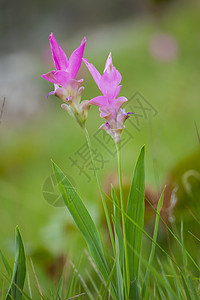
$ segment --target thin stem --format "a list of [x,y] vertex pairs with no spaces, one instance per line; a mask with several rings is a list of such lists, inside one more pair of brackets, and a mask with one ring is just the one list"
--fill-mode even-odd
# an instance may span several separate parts
[[95,162],[92,149],[91,143],[90,139],[89,134],[86,127],[84,126],[83,128],[86,138],[89,149],[92,162],[94,170],[95,175],[100,192],[102,200],[104,210],[106,218],[106,219],[108,226],[110,236],[113,249],[115,252],[115,246],[113,233],[110,220],[106,203],[103,190],[101,184],[98,173],[97,171]]
[[[125,222],[125,214],[123,196],[123,190],[122,179],[121,162],[120,147],[120,143],[116,144],[118,160],[118,170],[119,176],[120,194],[121,208],[122,218],[122,222],[124,241],[124,251],[125,263],[126,277],[127,283],[125,283],[125,288],[126,294],[129,294],[129,281],[130,283],[129,268],[128,260],[127,245],[126,233]],[[125,279],[125,276],[124,277]]]

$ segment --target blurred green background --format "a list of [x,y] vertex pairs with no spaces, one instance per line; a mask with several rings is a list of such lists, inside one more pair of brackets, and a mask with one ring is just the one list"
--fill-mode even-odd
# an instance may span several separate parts
[[[199,237],[199,226],[191,214],[199,215],[200,187],[200,143],[198,137],[200,129],[200,1],[102,1],[99,5],[89,0],[80,2],[66,1],[37,1],[23,2],[0,1],[0,33],[1,37],[0,50],[0,108],[5,97],[5,104],[1,117],[0,134],[0,248],[9,260],[13,261],[14,247],[14,228],[18,223],[26,246],[27,254],[33,257],[46,273],[51,275],[54,261],[66,254],[75,261],[82,251],[83,241],[77,232],[65,207],[56,207],[51,204],[57,191],[51,180],[52,171],[50,159],[53,159],[69,177],[84,200],[103,234],[106,234],[98,191],[91,166],[84,166],[85,175],[71,162],[71,158],[78,159],[77,151],[84,148],[85,139],[83,133],[75,121],[60,108],[60,100],[52,96],[45,100],[47,93],[54,89],[52,85],[39,76],[54,68],[48,42],[48,35],[53,32],[58,42],[68,55],[80,44],[82,38],[86,36],[87,40],[84,57],[89,59],[102,73],[107,55],[112,51],[113,63],[122,75],[122,88],[120,94],[131,100],[127,108],[140,115],[138,123],[134,115],[127,121],[122,156],[125,190],[129,186],[136,160],[142,145],[146,143],[146,173],[147,195],[154,205],[162,188],[167,183],[167,189],[163,214],[167,221],[174,220],[173,226],[178,226],[183,218],[187,243],[194,248],[190,250],[197,254],[198,245],[194,238],[189,234],[189,230]],[[102,122],[97,107],[92,107],[89,113],[87,124],[94,148],[100,154],[98,163],[104,188],[108,194],[110,182],[117,186],[116,174],[117,168],[116,157],[112,146],[98,130]],[[89,99],[101,94],[83,64],[78,77],[85,77],[83,99]],[[153,222],[153,215],[147,211],[147,226]],[[149,109],[146,113],[138,107],[138,102]],[[173,210],[172,198],[175,194],[175,187],[177,202]],[[165,233],[161,239],[165,240]]]

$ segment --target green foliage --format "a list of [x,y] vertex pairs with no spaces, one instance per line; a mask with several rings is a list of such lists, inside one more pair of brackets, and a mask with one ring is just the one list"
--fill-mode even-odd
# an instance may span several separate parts
[[23,243],[20,232],[18,227],[16,227],[15,242],[15,260],[11,283],[9,290],[7,294],[6,300],[10,300],[14,298],[16,300],[21,300],[22,298],[22,292],[24,285],[26,273],[26,261],[24,248]]
[[[162,208],[163,202],[164,193],[165,189],[164,189],[158,203],[155,224],[153,236],[153,238],[151,250],[149,258],[149,265],[152,265],[155,252],[155,250],[157,238],[159,224],[160,214]],[[147,265],[145,276],[144,278],[144,282],[142,288],[142,298],[147,299],[148,299],[147,296],[146,291],[146,287],[148,284],[149,273],[149,269]]]
[[77,193],[75,189],[67,178],[54,162],[52,162],[53,167],[57,181],[58,185],[60,191],[64,201],[74,220],[79,229],[83,235],[90,251],[90,253],[94,261],[102,275],[105,281],[109,278],[109,271],[107,263],[104,254],[98,231],[90,215],[83,202]]
[[144,162],[144,158],[145,146],[141,150],[136,166],[131,186],[127,208],[127,214],[130,218],[126,218],[126,230],[127,242],[129,246],[128,249],[128,255],[130,278],[130,298],[138,298],[138,290],[137,286],[139,277],[139,268],[140,258],[136,256],[132,250],[132,246],[137,253],[141,253],[141,246],[142,232],[132,223],[130,219],[132,219],[136,223],[143,229],[144,223],[144,219],[145,205],[144,201],[145,193],[145,179]]
[[12,275],[12,270],[6,258],[3,254],[1,250],[0,251],[0,256],[4,265],[5,268],[9,277],[10,279]]

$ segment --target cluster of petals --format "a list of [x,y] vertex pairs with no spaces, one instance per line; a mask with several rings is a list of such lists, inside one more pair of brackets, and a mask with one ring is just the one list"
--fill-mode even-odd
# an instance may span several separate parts
[[80,103],[82,94],[84,88],[81,85],[84,79],[76,80],[76,77],[81,65],[85,46],[86,38],[83,39],[80,46],[73,52],[68,60],[66,54],[58,44],[52,32],[49,37],[50,44],[52,55],[54,62],[56,71],[54,70],[42,75],[42,78],[54,83],[55,90],[49,93],[47,97],[50,95],[54,95],[61,99],[66,104],[62,104],[62,108],[66,110],[78,120],[80,124],[83,124],[86,120],[89,108],[89,101],[85,100]]
[[100,117],[105,119],[106,123],[102,124],[100,128],[106,131],[114,140],[118,144],[121,140],[121,135],[122,131],[125,127],[124,124],[125,120],[129,117],[131,113],[126,113],[124,109],[121,108],[124,103],[128,101],[124,96],[118,97],[118,95],[122,86],[120,84],[122,78],[120,73],[113,65],[112,60],[111,53],[110,53],[106,62],[104,71],[102,76],[99,72],[87,59],[83,59],[84,62],[101,92],[104,95],[93,98],[88,103],[98,106],[100,111]]

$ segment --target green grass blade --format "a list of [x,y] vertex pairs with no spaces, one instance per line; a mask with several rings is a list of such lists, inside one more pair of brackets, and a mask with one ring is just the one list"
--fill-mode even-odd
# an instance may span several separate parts
[[22,298],[22,294],[21,290],[23,290],[25,280],[26,272],[26,264],[25,253],[23,244],[20,232],[18,226],[16,227],[15,242],[15,261],[13,271],[11,284],[7,295],[6,300],[8,300],[12,299],[12,297],[16,300],[21,300]]
[[[156,269],[159,269],[153,266],[154,265],[149,265],[147,260],[142,256],[141,257],[141,265],[143,265],[147,268],[148,267],[151,273],[151,278],[153,282],[154,280],[158,281],[167,292],[168,290],[169,295],[170,296],[166,299],[176,299],[176,295],[177,296],[174,290],[169,283],[167,276],[162,266],[162,269],[161,267],[162,272],[161,272]],[[133,250],[138,257],[140,256],[140,253],[136,253],[136,252],[133,248]],[[148,290],[149,290],[149,294],[153,294],[152,293],[150,290],[151,288],[147,286]],[[141,299],[143,300],[144,299],[140,298]],[[135,300],[135,298],[133,299]],[[173,295],[173,298],[172,297]]]
[[[162,208],[163,202],[164,193],[165,189],[164,189],[159,200],[157,207],[157,212],[155,222],[153,237],[153,240],[150,254],[149,259],[149,265],[151,265],[154,257],[156,244],[155,244],[157,240],[158,228],[159,224],[160,214]],[[148,267],[147,267],[144,280],[142,291],[142,298],[145,299],[146,295],[146,285],[148,285],[149,269]]]
[[[169,299],[170,299],[172,295],[171,294],[172,289],[173,290],[171,286],[167,276],[165,275],[167,275],[161,262],[157,256],[157,260],[159,264],[161,271],[161,273],[166,284],[164,285],[166,285],[165,289]],[[171,288],[171,291],[170,290]]]
[[9,277],[13,276],[12,275],[12,270],[6,258],[3,254],[1,250],[0,251],[0,256],[4,265],[5,268]]
[[181,240],[182,248],[181,246],[182,254],[183,264],[184,268],[187,268],[188,263],[187,256],[185,251],[184,242],[184,237],[182,236],[184,236],[183,232],[184,234],[183,229],[183,220],[181,220]]
[[121,271],[123,275],[123,236],[122,232],[120,216],[119,201],[116,194],[113,186],[111,186],[111,193],[113,201],[114,209],[114,218],[116,234],[115,235],[115,240],[117,235],[119,247],[120,260],[121,264]]
[[200,241],[200,239],[195,235],[189,231],[187,232],[194,237],[199,243]]
[[69,281],[68,286],[67,295],[66,293],[66,298],[67,298],[71,297],[73,288],[73,286],[76,274],[75,270],[75,266],[73,266],[73,269],[72,274]]
[[86,271],[87,277],[87,281],[88,279],[93,288],[96,293],[97,294],[98,294],[98,290],[99,292],[97,285],[95,281],[91,275],[88,271]]
[[32,292],[31,287],[30,278],[28,270],[27,271],[27,278],[29,293],[29,294],[32,299]]
[[184,299],[184,295],[183,295],[181,283],[176,271],[174,265],[170,259],[168,257],[168,261],[170,266],[173,273],[173,278],[176,291],[177,295],[177,298],[180,299]]
[[2,280],[1,289],[1,300],[4,300],[5,287],[5,283],[3,278]]
[[124,299],[124,293],[123,288],[124,284],[123,277],[123,272],[124,268],[123,265],[124,261],[123,254],[123,237],[120,219],[119,201],[118,199],[113,186],[111,186],[111,193],[113,201],[114,211],[114,226],[115,240],[115,244],[116,260],[117,258],[116,265],[116,275],[117,287],[118,299]]
[[53,168],[60,192],[66,205],[74,220],[77,226],[85,239],[91,255],[94,261],[102,275],[105,281],[107,281],[109,272],[107,263],[104,254],[99,234],[95,225],[90,215],[83,202],[70,182],[63,173],[57,165],[52,161]]
[[200,293],[197,287],[196,287],[192,278],[191,275],[188,274],[187,278],[188,284],[192,294],[193,294],[193,298],[196,299],[200,298]]
[[[72,287],[72,288],[76,287],[77,281],[76,275],[77,276],[79,280],[87,295],[88,299],[93,300],[93,296],[89,288],[88,289],[88,285],[87,285],[85,280],[84,279],[73,264],[71,261],[71,264],[75,273],[74,274],[73,282]],[[73,297],[74,296],[70,297],[73,298]]]
[[184,288],[187,300],[192,300],[192,298],[191,298],[189,290],[185,279],[182,273],[181,272],[181,276]]
[[[145,146],[143,146],[140,153],[136,166],[130,190],[127,208],[127,214],[130,218],[126,218],[126,231],[127,243],[134,246],[133,247],[136,251],[136,252],[140,253],[141,246],[142,232],[129,220],[132,219],[136,223],[143,229],[144,223],[144,218],[145,204],[144,200],[145,196],[145,177],[144,162]],[[139,267],[140,257],[135,256],[132,250],[128,246],[128,258],[129,266],[130,280],[133,284],[130,284],[130,299],[137,297],[136,290],[137,290],[136,279],[139,280]]]
[[[104,292],[102,296],[102,300],[106,299],[106,296],[109,291],[109,287],[112,280],[112,276],[113,277],[116,266],[117,259],[116,261],[116,258],[113,264],[113,266],[111,270],[107,281],[106,284]],[[116,296],[118,297],[120,295]],[[120,298],[118,298],[116,298],[118,299]]]
[[[179,239],[173,232],[169,227],[162,217],[160,215],[160,219],[170,233],[177,242],[181,248],[184,248],[185,253],[190,260],[200,273],[200,268],[196,262],[184,246]],[[147,200],[149,204],[156,213],[157,213],[154,207],[148,199],[146,197],[146,201]]]
[[[12,281],[14,286],[15,285],[18,290],[20,291],[24,298],[24,299],[31,300],[33,299],[29,297],[28,294],[27,294],[21,289],[20,288],[20,287],[15,284],[11,279],[12,278],[8,278],[0,269],[0,274],[11,286]],[[17,299],[12,298],[14,297],[10,295],[10,298],[15,300]],[[7,299],[5,298],[3,298],[3,300]],[[8,296],[8,293],[7,294]]]
[[[121,300],[125,299],[124,298],[124,292],[123,288],[124,286],[124,282],[122,273],[122,269],[121,267],[122,263],[120,257],[120,248],[118,236],[116,230],[116,225],[114,221],[114,225],[115,243],[115,250],[116,268],[116,273],[117,291],[118,299]],[[123,260],[123,257],[122,258]]]
[[57,290],[56,300],[58,300],[62,299],[63,284],[64,280],[64,272],[63,272],[60,279]]
[[123,300],[124,299],[123,286],[123,278],[121,270],[120,259],[119,244],[118,237],[116,237],[116,274],[117,286],[117,290],[118,298],[119,300]]

